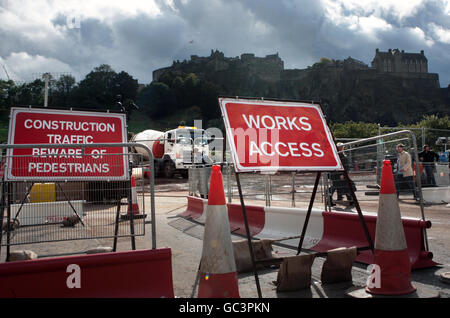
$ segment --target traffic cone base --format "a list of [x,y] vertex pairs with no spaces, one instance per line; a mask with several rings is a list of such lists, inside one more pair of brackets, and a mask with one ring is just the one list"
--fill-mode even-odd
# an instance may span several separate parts
[[137,199],[137,192],[136,187],[135,178],[133,175],[131,178],[131,212],[130,209],[130,205],[128,205],[128,211],[126,215],[121,214],[121,218],[126,220],[131,218],[131,216],[135,219],[139,219],[147,217],[146,216],[146,214],[141,214],[140,212],[139,205]]
[[240,297],[238,289],[238,285],[236,283],[238,279],[237,272],[229,272],[231,273],[218,274],[200,273],[200,279],[198,295],[199,298],[238,298]]
[[409,294],[417,290],[411,283],[411,274],[410,270],[405,270],[405,268],[410,268],[410,264],[408,250],[405,249],[400,251],[386,251],[376,250],[374,251],[375,263],[380,267],[379,288],[374,287],[372,288],[366,287],[366,291],[372,294],[385,295],[400,295]]

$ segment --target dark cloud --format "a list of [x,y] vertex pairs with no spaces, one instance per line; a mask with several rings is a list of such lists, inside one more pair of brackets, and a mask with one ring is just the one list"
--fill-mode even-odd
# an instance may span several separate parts
[[[58,12],[49,18],[49,23],[43,31],[47,34],[45,40],[31,37],[23,32],[23,26],[0,24],[0,55],[5,61],[12,52],[25,52],[32,56],[39,55],[70,65],[79,80],[94,67],[104,63],[109,64],[117,71],[125,70],[144,83],[151,82],[153,69],[171,65],[172,61],[188,59],[193,54],[203,56],[210,54],[211,48],[223,51],[226,56],[237,56],[243,53],[254,53],[258,56],[276,53],[284,60],[286,68],[304,68],[324,57],[343,59],[350,56],[370,64],[376,49],[398,48],[413,52],[424,50],[429,62],[429,70],[440,74],[441,86],[446,86],[450,81],[449,57],[450,47],[448,38],[440,38],[437,27],[449,33],[450,21],[444,0],[425,1],[409,15],[401,17],[397,11],[380,6],[372,9],[360,6],[350,6],[339,1],[332,1],[340,15],[338,20],[329,18],[329,7],[324,1],[264,0],[198,0],[194,1],[174,0],[170,3],[164,0],[156,0],[161,13],[153,15],[141,12],[137,14],[125,14],[117,10],[115,18],[83,17],[79,29],[67,28],[67,12]],[[359,19],[376,17],[372,22],[372,29],[364,30],[362,25],[349,25]],[[0,0],[0,15],[12,8],[15,2]]]
[[[114,40],[111,28],[108,26],[95,19],[83,19],[80,23],[80,27],[79,32],[84,46],[89,47],[101,46],[107,48],[114,48]],[[71,30],[76,31],[76,28]]]

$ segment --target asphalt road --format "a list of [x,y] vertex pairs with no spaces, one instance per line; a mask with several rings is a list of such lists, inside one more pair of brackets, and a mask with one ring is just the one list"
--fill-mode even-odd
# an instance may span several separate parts
[[[176,216],[186,208],[187,180],[181,179],[176,179],[169,182],[158,181],[156,187],[156,239],[157,247],[170,247],[172,251],[172,266],[175,296],[180,297],[191,297],[202,252],[203,225]],[[433,225],[428,231],[430,249],[434,254],[434,260],[442,264],[433,268],[412,271],[412,282],[416,287],[439,292],[441,297],[450,298],[450,285],[440,282],[440,273],[450,271],[450,254],[448,249],[450,245],[449,220],[448,215],[450,209],[443,205],[425,207],[426,217],[432,221]],[[335,298],[344,297],[347,290],[354,286],[364,286],[368,275],[367,270],[367,265],[355,263],[352,269],[352,282],[340,284],[322,285],[320,281],[320,275],[324,258],[319,257],[314,260],[312,268],[312,283],[310,288],[301,291],[285,293],[277,293],[273,281],[277,279],[278,268],[268,268],[258,271],[263,297],[268,298],[302,297],[309,298]],[[93,239],[86,240],[12,246],[12,250],[23,249],[30,249],[41,255],[81,252],[97,246],[112,246],[113,239]],[[250,273],[239,274],[239,290],[241,297],[257,297],[254,275]],[[406,197],[400,201],[401,214],[418,217],[421,211],[415,202]],[[138,249],[144,249],[151,248],[151,223],[145,223],[145,236],[137,236],[136,243]],[[372,198],[366,201],[362,200],[361,204],[363,211],[376,211],[378,201]],[[295,255],[295,251],[274,245],[273,256],[282,256]],[[118,244],[118,250],[131,250],[131,242],[129,238],[120,238]],[[272,205],[291,206],[289,201],[274,200]],[[247,204],[264,204],[264,200],[256,200],[246,199]],[[146,213],[149,213],[149,197],[145,196]],[[307,202],[298,200],[296,206],[306,206]],[[315,204],[319,207],[324,205],[318,197]],[[232,235],[233,240],[242,240],[240,236]],[[346,206],[338,206],[337,209],[346,209]],[[5,253],[2,247],[2,262]]]

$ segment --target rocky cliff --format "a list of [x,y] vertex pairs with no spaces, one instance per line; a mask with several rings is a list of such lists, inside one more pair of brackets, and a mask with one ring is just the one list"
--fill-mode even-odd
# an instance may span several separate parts
[[449,88],[440,88],[438,74],[428,73],[384,73],[350,57],[342,61],[325,59],[306,69],[284,69],[284,64],[277,54],[267,56],[262,58],[256,57],[252,54],[243,54],[239,57],[227,58],[219,51],[212,51],[209,57],[192,56],[190,61],[176,62],[170,67],[157,70],[152,74],[156,82],[163,73],[171,72],[176,74],[193,73],[202,79],[214,83],[219,89],[220,95],[245,96],[297,100],[320,101],[328,119],[334,122],[344,122],[349,120],[381,123],[385,125],[394,125],[400,123],[411,123],[419,120],[426,114],[450,115],[450,107]]

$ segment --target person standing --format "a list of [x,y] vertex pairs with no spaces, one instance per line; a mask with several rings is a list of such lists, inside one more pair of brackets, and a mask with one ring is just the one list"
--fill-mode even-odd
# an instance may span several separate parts
[[414,184],[412,164],[411,156],[408,152],[404,150],[405,146],[402,144],[398,144],[397,147],[397,174],[396,172],[397,180],[396,185],[397,197],[399,197],[399,191],[402,187],[412,191],[414,195],[414,198],[417,198],[416,193],[414,188]]
[[426,143],[423,148],[424,150],[418,154],[419,158],[419,159],[423,164],[426,175],[426,185],[429,186],[436,186],[436,182],[434,176],[435,168],[436,170],[435,161],[439,161],[439,155],[436,153],[430,150],[429,146]]
[[[350,190],[348,186],[343,173],[338,171],[331,173],[332,187],[331,192],[331,206],[335,206],[334,202],[332,201],[332,197],[335,191],[337,192],[337,200],[342,202],[344,194],[346,196],[349,206],[353,206],[354,204],[353,198]],[[339,156],[342,164],[346,171],[348,172],[350,168],[350,163],[347,157],[344,152],[344,144],[339,142],[336,146],[337,146]],[[353,190],[356,191],[356,187],[353,181],[350,180]]]
[[210,177],[211,169],[206,167],[207,165],[211,165],[212,163],[211,159],[204,153],[199,151],[198,148],[194,148],[193,158],[194,162],[192,166],[192,171],[194,183],[194,192],[198,190],[201,198],[208,198],[208,193],[209,189],[208,185],[208,181]]

